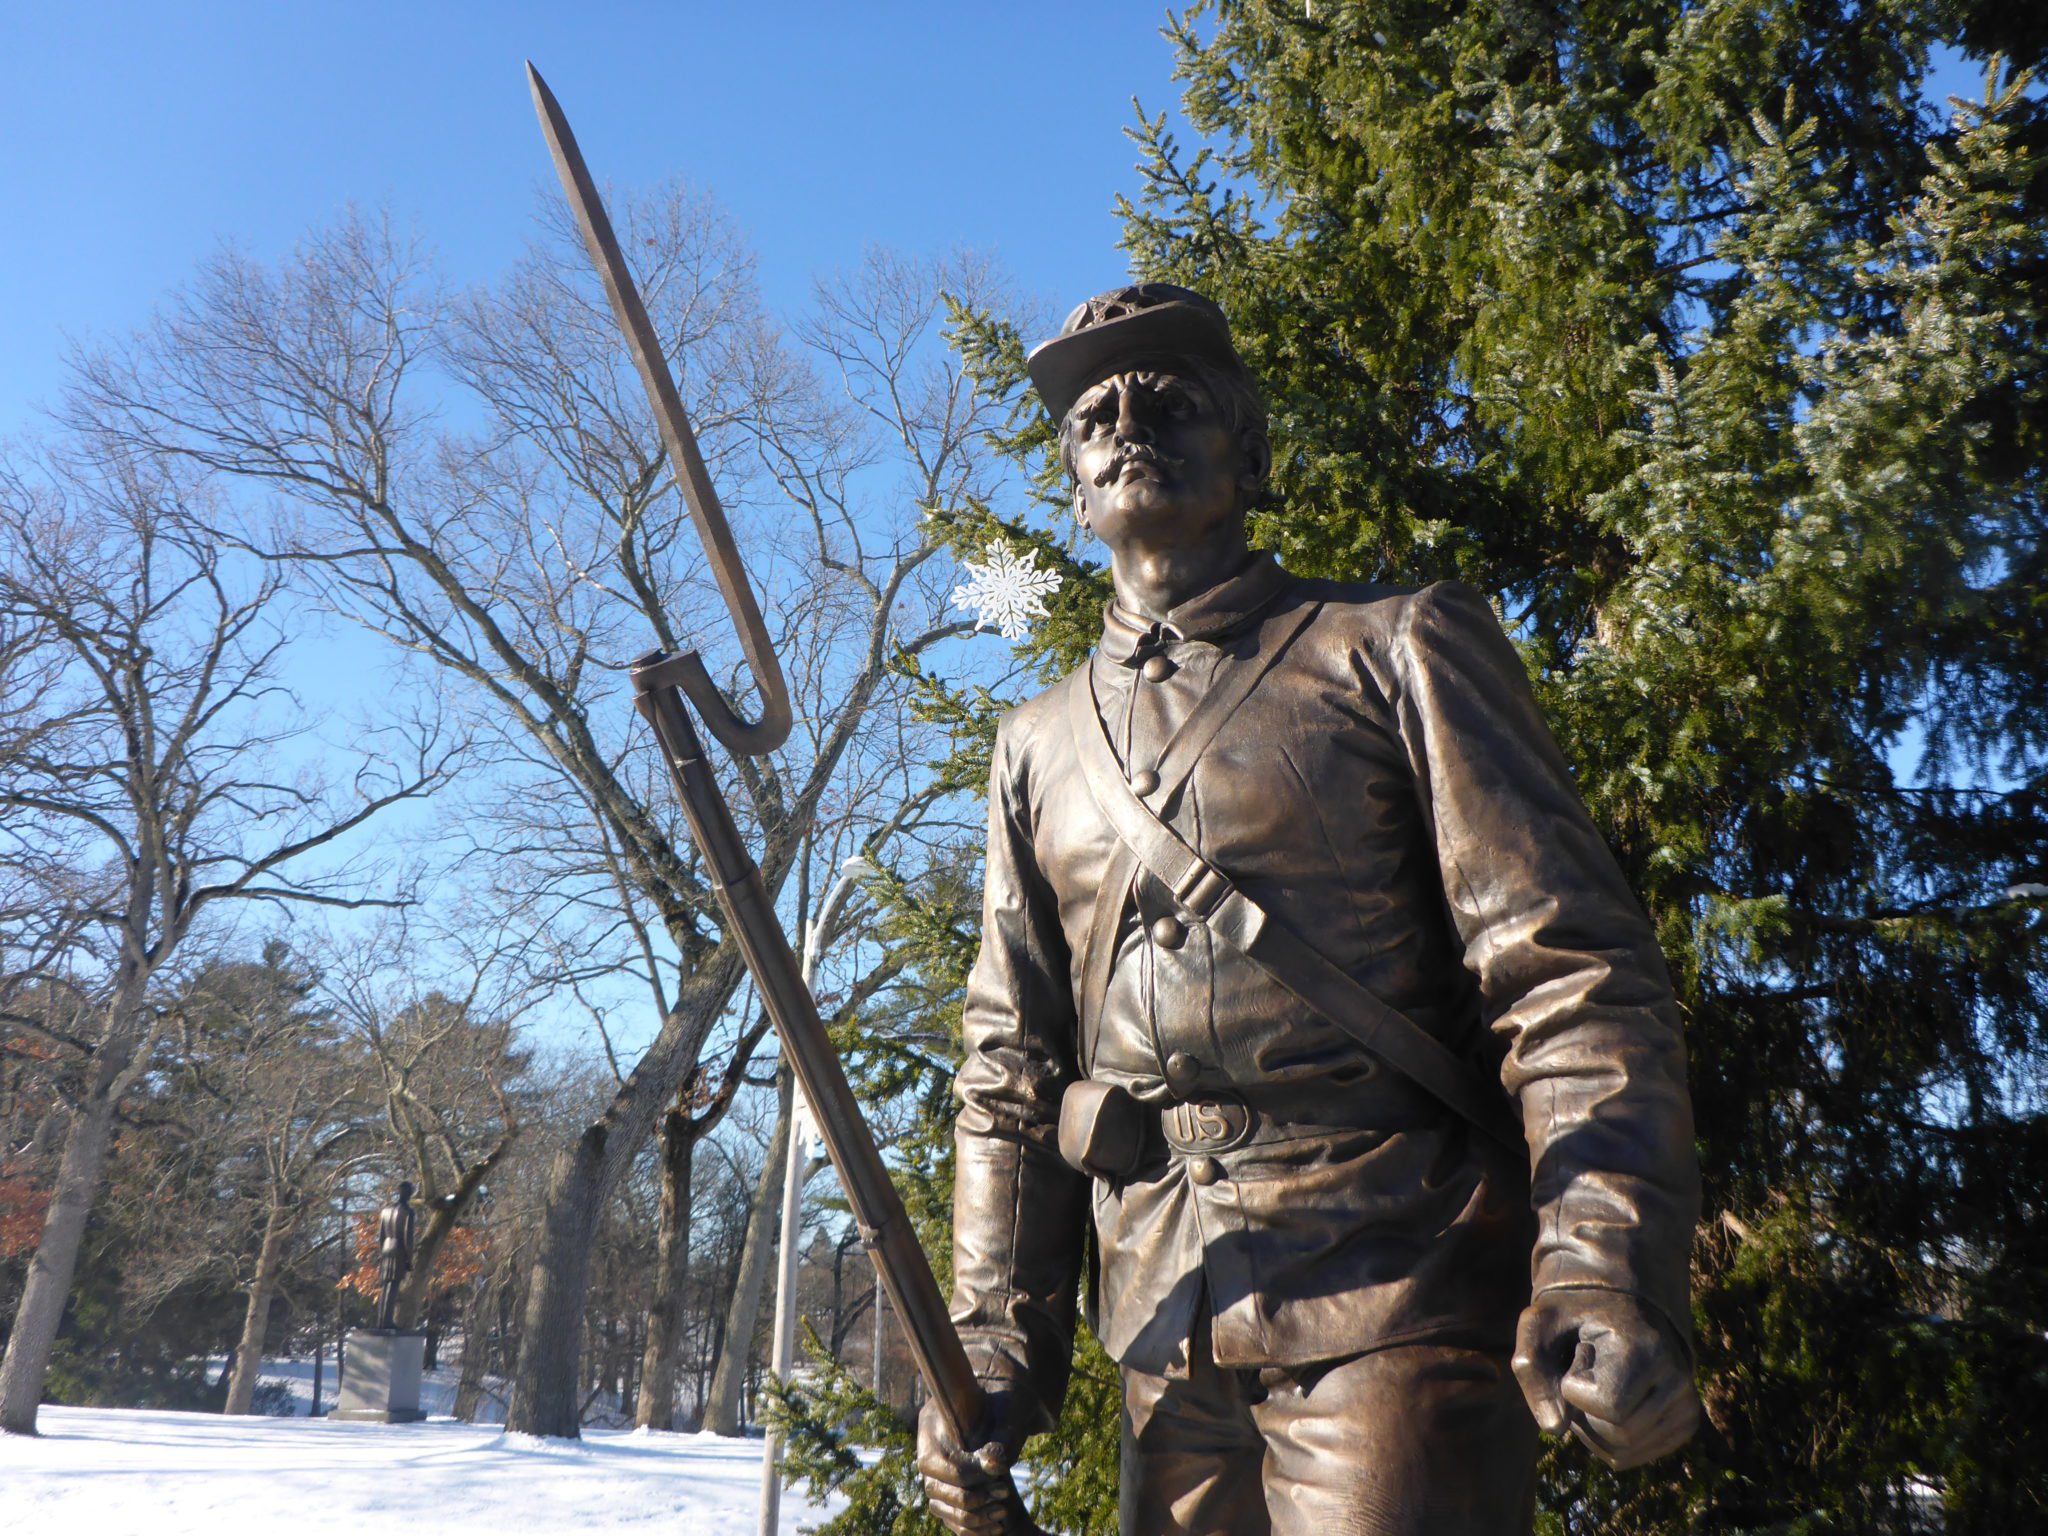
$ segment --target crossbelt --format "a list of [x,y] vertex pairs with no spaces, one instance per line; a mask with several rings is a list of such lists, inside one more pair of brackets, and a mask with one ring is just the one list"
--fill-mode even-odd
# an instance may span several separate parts
[[[1154,766],[1160,781],[1157,793],[1163,803],[1183,784],[1216,734],[1323,607],[1320,601],[1264,618],[1249,655],[1221,671],[1173,735]],[[1084,1075],[1091,1071],[1096,1027],[1107,992],[1123,910],[1132,897],[1138,858],[1128,843],[1119,841],[1099,885],[1091,917],[1079,1015],[1083,1034],[1080,1064]],[[1085,667],[1072,686],[1090,686]]]
[[[1420,1025],[1366,987],[1236,886],[1225,873],[1201,856],[1132,791],[1103,730],[1089,669],[1069,692],[1070,724],[1089,790],[1128,854],[1170,892],[1180,910],[1241,952],[1305,1004],[1354,1037],[1373,1056],[1399,1072],[1517,1156],[1526,1156],[1526,1144],[1501,1088],[1486,1081]],[[1246,660],[1222,681],[1224,701],[1205,724],[1206,734],[1191,752],[1176,753],[1177,780],[1190,770],[1200,750],[1316,612],[1310,604],[1272,651]],[[1084,975],[1084,996],[1100,1010],[1094,975],[1100,969],[1104,994],[1116,927],[1132,873],[1120,870],[1118,861],[1099,896]],[[1163,802],[1171,790],[1163,765],[1156,795]],[[1100,921],[1112,900],[1116,909],[1107,925]]]

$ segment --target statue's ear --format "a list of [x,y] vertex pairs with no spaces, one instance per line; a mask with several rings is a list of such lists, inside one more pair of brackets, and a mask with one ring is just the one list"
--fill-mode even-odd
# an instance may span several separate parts
[[1263,487],[1271,472],[1272,456],[1269,439],[1264,432],[1248,430],[1241,434],[1240,443],[1244,466],[1238,481],[1249,497],[1255,497]]
[[1085,533],[1092,533],[1092,528],[1088,518],[1082,488],[1077,477],[1072,484],[1072,496],[1074,516],[1081,531]]

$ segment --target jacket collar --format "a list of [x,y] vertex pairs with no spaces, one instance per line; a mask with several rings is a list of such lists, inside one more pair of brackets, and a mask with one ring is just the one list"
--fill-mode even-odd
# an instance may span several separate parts
[[1133,667],[1171,641],[1219,641],[1271,607],[1289,579],[1272,555],[1259,551],[1235,574],[1171,609],[1164,621],[1152,621],[1123,609],[1113,600],[1105,606],[1104,629],[1098,651],[1105,659]]

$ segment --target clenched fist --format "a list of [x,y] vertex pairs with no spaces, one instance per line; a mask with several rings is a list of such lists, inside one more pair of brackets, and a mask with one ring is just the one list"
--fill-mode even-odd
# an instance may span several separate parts
[[1678,1449],[1691,1437],[1701,1416],[1688,1353],[1676,1331],[1655,1310],[1626,1294],[1595,1289],[1559,1289],[1541,1295],[1521,1316],[1513,1368],[1540,1429],[1553,1436],[1571,1431],[1612,1467],[1622,1470],[1640,1466]]
[[934,1514],[957,1536],[1041,1536],[1016,1490],[1010,1470],[1027,1434],[1016,1399],[1007,1390],[988,1393],[976,1449],[965,1449],[954,1440],[934,1402],[927,1401],[919,1417],[918,1466]]

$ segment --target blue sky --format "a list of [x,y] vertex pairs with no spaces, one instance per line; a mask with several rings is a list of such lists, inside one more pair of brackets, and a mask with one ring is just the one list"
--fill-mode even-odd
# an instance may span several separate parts
[[[561,98],[598,180],[644,186],[676,173],[716,193],[757,248],[766,296],[778,309],[801,305],[812,274],[848,265],[871,243],[922,253],[962,244],[994,252],[1023,291],[1056,313],[1125,275],[1110,199],[1135,189],[1132,95],[1153,111],[1176,103],[1160,4],[1116,3],[719,3],[304,3],[0,0],[0,436],[20,431],[60,384],[65,338],[131,327],[222,239],[271,256],[351,202],[385,205],[437,247],[453,277],[477,281],[497,273],[527,239],[535,191],[558,197],[524,87],[521,60],[531,56]],[[1977,88],[1977,69],[1946,63],[1933,94]]]
[[[966,245],[995,254],[1024,295],[1055,313],[1124,277],[1111,198],[1134,187],[1131,95],[1155,111],[1175,99],[1158,5],[632,4],[267,3],[227,0],[113,4],[97,0],[0,0],[0,440],[31,430],[62,387],[66,342],[129,330],[224,240],[271,259],[352,203],[387,206],[439,251],[445,275],[466,283],[500,274],[532,235],[535,198],[561,199],[521,66],[531,56],[562,101],[598,181],[645,187],[677,174],[719,198],[758,253],[765,297],[778,310],[802,307],[813,275],[852,265],[876,243],[915,253]],[[295,649],[288,679],[330,714],[380,692],[388,657],[349,628],[329,626],[319,644]],[[429,808],[388,819],[377,841],[403,841]]]
[[1024,292],[1061,309],[1123,277],[1110,198],[1134,187],[1135,149],[1123,135],[1134,92],[1154,111],[1174,101],[1161,7],[1149,4],[584,4],[291,4],[198,0],[178,5],[3,1],[0,28],[0,436],[20,431],[60,384],[65,338],[128,328],[223,238],[270,256],[350,202],[387,205],[437,247],[455,278],[486,279],[527,240],[535,190],[559,197],[525,90],[521,61],[530,56],[558,93],[598,180],[645,186],[674,173],[713,191],[754,243],[771,305],[800,304],[812,274],[851,264],[870,243],[923,252],[963,244],[995,253]]

